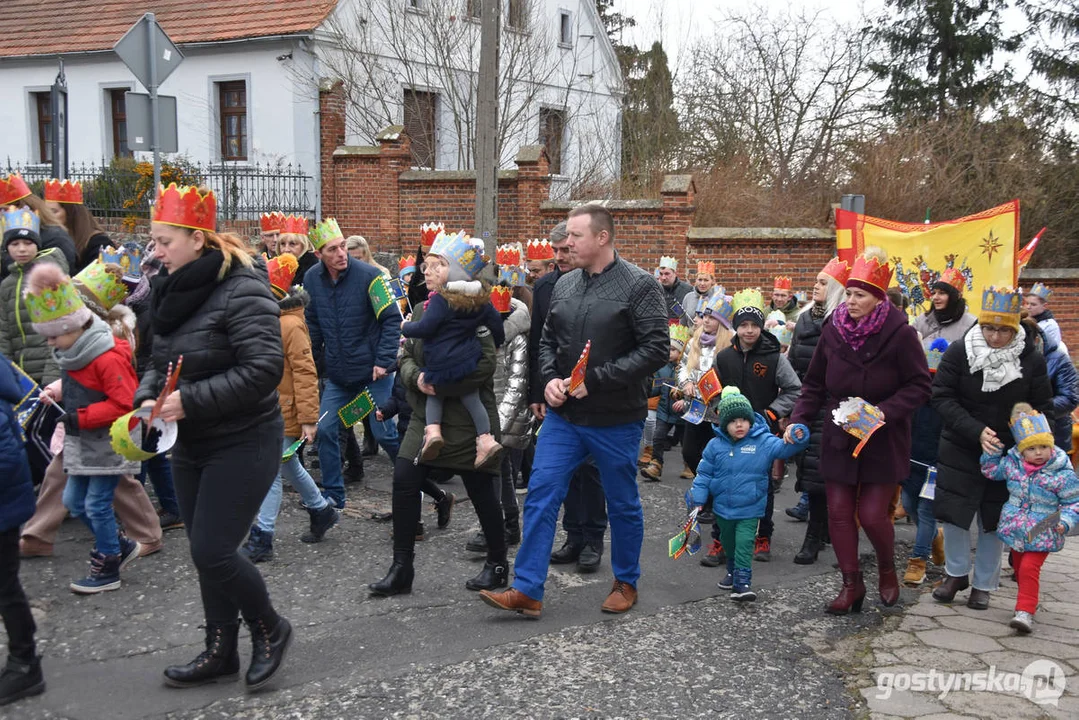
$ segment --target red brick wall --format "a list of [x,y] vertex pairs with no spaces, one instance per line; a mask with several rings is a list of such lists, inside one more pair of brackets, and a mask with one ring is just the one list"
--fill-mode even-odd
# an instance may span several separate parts
[[767,296],[773,286],[774,277],[778,275],[790,276],[794,284],[794,290],[808,296],[818,273],[835,254],[835,237],[833,231],[809,228],[796,229],[754,228],[691,228],[689,232],[687,255],[690,270],[695,269],[697,260],[710,260],[715,262],[717,279],[730,294],[746,287],[761,287]]

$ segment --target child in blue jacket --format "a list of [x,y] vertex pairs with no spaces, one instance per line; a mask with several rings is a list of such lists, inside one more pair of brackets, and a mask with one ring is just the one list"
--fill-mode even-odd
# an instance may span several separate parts
[[10,359],[0,353],[0,609],[8,640],[8,661],[0,672],[0,706],[19,699],[42,693],[46,687],[35,645],[35,623],[18,576],[19,564],[19,527],[34,514],[35,497],[21,429],[13,408],[24,397]]
[[1019,403],[1013,408],[1010,426],[1016,445],[1005,453],[981,454],[981,469],[984,476],[992,481],[1006,481],[1010,496],[1002,510],[997,527],[997,534],[1012,551],[1012,560],[1018,585],[1015,614],[1009,625],[1023,634],[1031,632],[1039,598],[1040,570],[1049,553],[1063,549],[1065,535],[1079,522],[1079,482],[1068,457],[1055,443],[1048,418],[1025,403]]
[[719,407],[719,423],[713,426],[715,436],[706,447],[690,492],[690,504],[701,507],[710,495],[714,498],[713,509],[723,545],[727,550],[727,575],[717,586],[722,589],[730,589],[732,600],[753,601],[757,595],[751,590],[752,562],[758,523],[765,513],[770,487],[770,472],[774,459],[789,459],[806,448],[809,442],[809,430],[803,425],[793,425],[791,433],[797,442],[788,443],[772,434],[764,417],[753,411],[750,401],[737,387],[729,386],[723,390]]

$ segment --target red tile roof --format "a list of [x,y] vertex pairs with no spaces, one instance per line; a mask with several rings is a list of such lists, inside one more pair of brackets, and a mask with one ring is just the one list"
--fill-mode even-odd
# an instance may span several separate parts
[[150,2],[105,0],[1,0],[0,12],[6,19],[0,38],[0,57],[9,57],[107,50],[146,12],[154,12],[163,29],[178,44],[220,41],[304,33],[314,30],[336,5],[336,0],[158,0]]

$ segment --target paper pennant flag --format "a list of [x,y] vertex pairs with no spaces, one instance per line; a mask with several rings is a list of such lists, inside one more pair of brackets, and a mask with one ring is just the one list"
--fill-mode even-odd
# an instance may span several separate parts
[[284,452],[282,456],[282,462],[287,462],[297,453],[305,441],[305,438],[301,437],[289,446]]
[[40,386],[17,364],[9,359],[9,364],[13,369],[17,378],[19,388],[20,400],[12,406],[21,427],[25,430],[31,415],[39,402],[40,392]]
[[407,289],[399,278],[394,278],[389,281],[389,286],[394,298],[399,299],[405,298],[407,295]]
[[676,559],[684,554],[696,554],[702,547],[699,523],[697,519],[698,510],[694,508],[678,533],[668,541],[668,548],[669,556]]
[[570,381],[569,392],[573,392],[584,383],[590,352],[591,340],[588,340],[579,358],[572,371]]
[[668,378],[662,378],[654,377],[652,380],[652,392],[660,392],[664,386],[671,389],[677,389],[677,384]]
[[1059,509],[1047,516],[1030,528],[1026,535],[1026,542],[1033,542],[1037,535],[1049,529],[1054,528],[1060,523],[1061,513]]
[[382,312],[388,307],[395,302],[396,298],[386,278],[380,274],[370,284],[368,290],[368,295],[375,313],[376,318],[379,318]]
[[676,558],[682,554],[682,548],[686,545],[687,533],[683,530],[668,540],[668,549],[669,557]]
[[376,406],[374,401],[368,390],[366,389],[346,405],[338,410],[338,416],[346,428],[350,428],[360,422],[369,414],[373,411]]
[[697,385],[703,401],[707,404],[722,391],[722,386],[714,367],[708,370],[698,381]]
[[706,418],[707,405],[699,399],[694,398],[689,401],[688,409],[682,416],[683,419],[692,424],[697,425],[701,424]]
[[671,312],[674,315],[679,318],[684,317],[689,317],[686,312],[683,306],[678,302],[676,301],[672,303]]

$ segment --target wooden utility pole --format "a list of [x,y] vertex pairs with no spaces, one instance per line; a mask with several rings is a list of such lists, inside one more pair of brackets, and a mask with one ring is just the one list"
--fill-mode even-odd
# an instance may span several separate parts
[[[497,146],[498,102],[498,81],[501,1],[497,0],[482,0],[480,62],[477,95],[477,108],[475,149],[476,184],[475,237],[482,238],[486,253],[492,260],[496,257],[497,240],[497,196],[498,190],[497,173],[498,165]],[[487,273],[494,273],[493,266]]]

